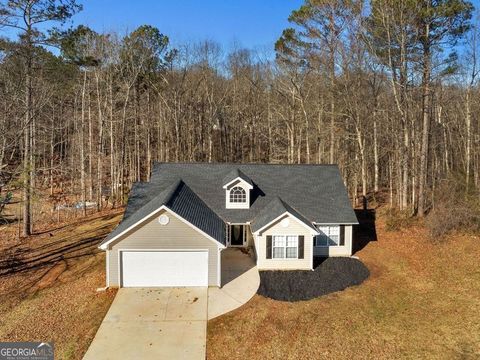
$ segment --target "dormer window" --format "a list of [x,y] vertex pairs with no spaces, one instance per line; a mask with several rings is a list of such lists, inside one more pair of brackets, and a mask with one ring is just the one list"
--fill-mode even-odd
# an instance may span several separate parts
[[226,209],[248,209],[250,206],[250,188],[245,184],[241,182],[237,182],[226,188]]
[[233,203],[246,203],[247,199],[246,192],[243,188],[239,186],[234,186],[230,191],[230,202]]
[[233,169],[224,179],[224,183],[223,187],[225,190],[225,201],[227,209],[248,209],[250,206],[250,192],[253,188],[253,183],[244,173],[237,169]]

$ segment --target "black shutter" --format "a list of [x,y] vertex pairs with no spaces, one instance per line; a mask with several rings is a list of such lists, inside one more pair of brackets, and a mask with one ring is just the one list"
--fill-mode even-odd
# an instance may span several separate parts
[[298,238],[298,259],[304,259],[304,236],[302,235],[301,234]]
[[339,245],[341,246],[345,245],[345,225],[340,225],[340,241]]
[[272,257],[272,237],[271,235],[267,235],[266,238],[266,259],[271,259]]

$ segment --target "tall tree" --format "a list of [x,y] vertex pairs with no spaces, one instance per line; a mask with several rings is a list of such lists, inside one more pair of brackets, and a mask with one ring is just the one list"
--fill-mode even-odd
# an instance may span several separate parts
[[30,235],[32,231],[31,208],[31,201],[34,170],[33,151],[35,115],[33,108],[33,90],[32,84],[35,47],[42,45],[48,45],[51,41],[48,30],[54,30],[51,23],[64,23],[82,8],[74,0],[1,0],[0,5],[0,24],[17,30],[19,34],[19,44],[24,63],[24,78],[25,120],[23,125],[24,137],[23,151],[24,185],[23,228],[24,237]]
[[[100,36],[89,28],[81,25],[76,28],[68,31],[64,34],[60,40],[60,44],[63,56],[70,62],[78,66],[82,74],[81,107],[79,144],[80,150],[81,206],[85,217],[86,209],[87,189],[85,163],[85,130],[86,108],[86,100],[87,86],[89,83],[88,72],[93,68],[100,65],[100,60],[95,56],[94,49],[94,40]],[[90,191],[89,196],[91,201],[93,190],[93,172],[92,163],[93,153],[92,122],[89,115],[89,152],[88,157],[89,163],[88,170]],[[90,109],[90,102],[87,107]]]
[[335,108],[335,92],[338,58],[341,52],[342,40],[349,21],[361,10],[361,2],[353,0],[306,0],[304,5],[292,12],[288,20],[297,27],[284,30],[282,35],[275,45],[277,57],[280,61],[311,68],[325,73],[329,81],[329,101],[330,105],[329,112],[330,119],[329,162],[333,163],[335,159],[335,120],[337,116]]
[[452,55],[448,53],[448,57],[442,57],[441,53],[446,46],[453,46],[459,41],[469,29],[473,6],[469,1],[459,0],[421,0],[420,6],[416,7],[416,22],[412,25],[417,29],[419,36],[418,38],[421,55],[420,60],[420,64],[422,71],[421,79],[422,95],[422,133],[419,176],[418,211],[419,216],[424,216],[427,210],[426,195],[429,143],[431,116],[432,111],[431,106],[432,59],[440,57],[440,64],[437,64],[437,69],[441,71],[450,70]]
[[[141,180],[141,152],[139,132],[142,127],[140,123],[141,119],[139,112],[140,93],[142,84],[148,83],[152,78],[153,74],[157,74],[164,69],[171,55],[168,50],[169,40],[167,36],[162,34],[159,29],[148,25],[138,27],[124,39],[120,53],[120,65],[121,75],[124,81],[126,90],[123,107],[121,129],[123,139],[126,135],[127,109],[130,99],[132,90],[135,90],[135,113],[133,127],[134,133],[132,157],[135,159],[133,170],[129,173],[131,181],[137,181]],[[121,154],[122,168],[120,176],[120,181],[123,202],[123,193],[125,189],[125,174],[124,165],[126,153],[126,142],[122,140]]]
[[416,48],[417,40],[417,32],[413,30],[411,24],[415,22],[415,7],[409,1],[383,0],[372,0],[370,4],[371,12],[364,21],[365,31],[364,38],[371,54],[375,57],[380,65],[384,66],[389,75],[388,78],[394,100],[395,118],[399,118],[400,128],[402,139],[395,143],[398,156],[398,202],[401,210],[406,210],[409,206],[409,189],[413,184],[411,170],[411,162],[413,157],[411,149],[411,103],[409,94],[412,87],[411,80],[414,60],[419,56]]

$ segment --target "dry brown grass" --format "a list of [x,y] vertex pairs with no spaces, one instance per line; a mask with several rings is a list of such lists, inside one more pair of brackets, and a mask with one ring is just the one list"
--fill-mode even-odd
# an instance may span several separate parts
[[120,220],[120,211],[107,211],[81,219],[69,224],[58,224],[56,230],[49,230],[25,239],[16,240],[14,228],[0,227],[0,298],[0,341],[54,341],[56,359],[81,359],[94,336],[115,295],[115,291],[110,291],[97,293],[96,289],[105,285],[105,255],[97,249],[99,242]]
[[[287,303],[256,296],[248,304],[232,313],[209,322],[208,327],[207,352],[209,359],[335,359],[342,358],[365,359],[420,358],[480,358],[480,238],[472,236],[457,236],[437,244],[427,240],[426,230],[419,225],[414,225],[407,231],[386,232],[384,220],[378,220],[377,225],[378,241],[372,242],[357,254],[371,271],[371,277],[360,286],[305,302]],[[60,224],[57,230],[44,232],[18,242],[8,228],[0,228],[0,262],[13,256],[21,265],[18,272],[0,276],[0,341],[15,340],[54,340],[56,347],[56,354],[58,359],[79,359],[84,355],[116,292],[97,293],[95,289],[105,284],[104,255],[96,250],[97,240],[90,242],[85,240],[99,239],[106,235],[120,219],[120,212],[104,212],[70,224]],[[51,256],[60,248],[64,257]],[[84,244],[85,246],[69,248],[72,244]],[[38,255],[49,254],[46,258]]]
[[435,244],[429,241],[425,229],[417,225],[406,231],[386,232],[384,223],[381,219],[377,224],[378,241],[370,243],[357,254],[371,271],[371,277],[360,286],[309,301],[290,303],[275,301],[257,295],[241,309],[208,322],[207,352],[209,360],[222,359],[382,359],[407,358],[466,359],[480,358],[480,238],[473,236],[452,237],[444,243]]

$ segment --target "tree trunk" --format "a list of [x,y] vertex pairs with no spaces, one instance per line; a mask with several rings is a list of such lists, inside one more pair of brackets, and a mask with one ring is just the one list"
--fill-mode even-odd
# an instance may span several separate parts
[[31,149],[31,136],[30,132],[31,128],[32,112],[32,62],[30,45],[26,45],[29,47],[26,61],[25,84],[25,112],[24,135],[24,180],[23,199],[24,197],[23,214],[23,236],[28,236],[32,233],[31,212],[31,200],[32,178]]
[[378,139],[377,120],[377,116],[376,111],[374,111],[373,116],[373,139],[374,161],[374,191],[377,192],[379,191],[379,164],[378,143]]
[[88,194],[89,194],[88,198],[90,201],[93,200],[93,192],[94,188],[93,183],[94,185],[93,176],[93,122],[91,112],[91,95],[89,90],[88,95],[88,129],[89,133],[88,148],[89,152],[88,157]]
[[121,150],[121,155],[120,160],[121,158],[120,169],[120,201],[122,205],[124,204],[125,184],[125,175],[126,145],[127,141],[126,140],[126,125],[127,109],[131,90],[131,86],[128,86],[125,97],[124,102],[122,114],[121,134],[121,144],[122,142]]
[[425,28],[423,51],[423,64],[422,87],[422,121],[423,125],[422,134],[420,160],[419,178],[418,207],[418,216],[423,217],[426,213],[426,193],[427,183],[428,161],[429,143],[430,121],[430,66],[431,58],[429,44],[429,25],[427,24]]
[[103,120],[101,100],[100,90],[99,83],[99,75],[97,72],[96,77],[96,92],[98,112],[98,132],[97,155],[97,193],[96,197],[97,207],[97,211],[100,211],[102,208],[102,185],[103,163]]
[[465,173],[466,179],[466,186],[467,192],[469,189],[470,178],[471,160],[471,106],[470,101],[471,93],[471,87],[469,86],[466,91],[465,108],[466,106],[466,158],[465,165],[466,175]]
[[85,161],[84,138],[84,133],[85,111],[85,98],[87,78],[87,71],[83,71],[84,75],[83,82],[81,98],[81,112],[80,135],[80,145],[79,143],[80,151],[80,161],[81,183],[81,203],[83,215],[86,216],[86,203],[85,205],[86,197],[86,186]]
[[335,84],[335,47],[334,42],[337,41],[333,38],[336,36],[335,25],[335,20],[333,10],[330,15],[329,24],[330,29],[329,30],[331,38],[329,46],[330,48],[329,66],[330,78],[330,142],[330,164],[333,164],[335,159],[334,155],[335,147],[335,94],[334,90]]

